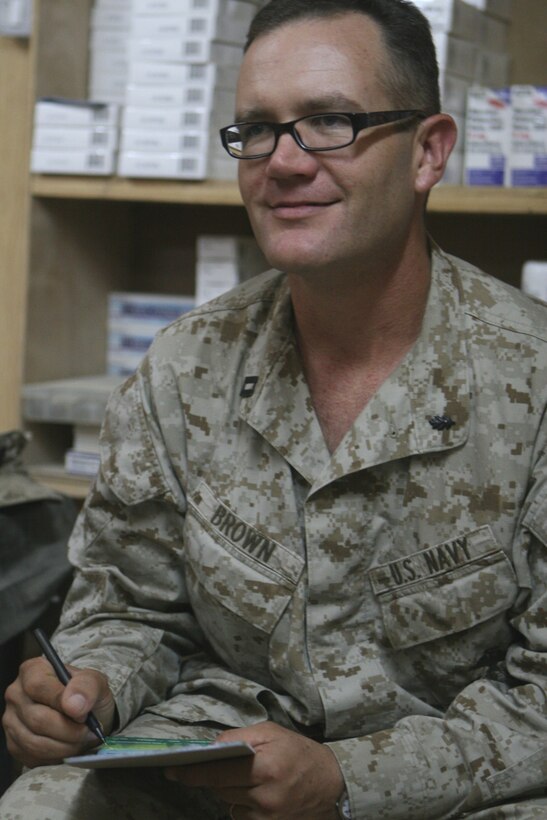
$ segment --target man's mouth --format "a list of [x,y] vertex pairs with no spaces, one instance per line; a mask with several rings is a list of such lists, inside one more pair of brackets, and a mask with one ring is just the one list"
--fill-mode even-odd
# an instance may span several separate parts
[[336,200],[326,201],[300,200],[280,200],[269,205],[272,211],[278,218],[301,218],[319,213],[334,204]]

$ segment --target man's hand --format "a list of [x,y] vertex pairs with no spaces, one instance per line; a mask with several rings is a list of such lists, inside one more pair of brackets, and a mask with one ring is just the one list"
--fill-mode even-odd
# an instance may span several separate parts
[[335,820],[337,816],[335,804],[344,787],[344,781],[336,759],[328,747],[270,722],[264,722],[251,727],[225,731],[215,739],[220,742],[245,741],[254,748],[256,754],[252,757],[170,768],[166,770],[166,776],[188,786],[209,788],[223,801],[231,806],[231,816],[237,820]]
[[44,658],[34,658],[22,664],[18,677],[5,692],[6,708],[3,720],[9,754],[28,767],[57,763],[65,757],[81,753],[99,742],[85,724],[88,713],[93,711],[108,735],[113,723],[115,710],[114,700],[106,678],[102,673],[89,669],[81,670],[68,666],[72,678],[66,687],[59,682],[50,664]]

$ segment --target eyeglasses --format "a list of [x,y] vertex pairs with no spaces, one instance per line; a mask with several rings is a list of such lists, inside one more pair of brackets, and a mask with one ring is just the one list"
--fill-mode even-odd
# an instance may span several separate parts
[[427,117],[424,111],[416,110],[396,110],[361,113],[346,113],[332,112],[306,116],[285,123],[263,122],[248,122],[236,123],[221,129],[220,134],[223,146],[232,157],[243,160],[263,158],[272,155],[282,134],[289,133],[303,150],[316,152],[336,150],[351,145],[355,140],[359,132],[367,128],[407,119],[423,119]]

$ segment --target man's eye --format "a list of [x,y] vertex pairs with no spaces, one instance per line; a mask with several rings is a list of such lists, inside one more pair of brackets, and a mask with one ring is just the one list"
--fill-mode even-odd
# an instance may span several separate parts
[[337,114],[324,114],[312,117],[309,121],[313,128],[324,131],[328,130],[347,129],[349,124],[348,118],[346,116]]
[[269,135],[270,130],[266,124],[260,123],[254,123],[243,126],[240,126],[240,131],[241,141],[247,145],[250,141],[255,141]]

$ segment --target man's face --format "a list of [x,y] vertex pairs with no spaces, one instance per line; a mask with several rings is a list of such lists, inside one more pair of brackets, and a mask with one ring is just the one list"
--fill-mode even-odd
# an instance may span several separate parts
[[[353,145],[330,152],[312,153],[303,151],[289,134],[282,135],[272,157],[239,161],[239,185],[258,242],[272,265],[290,273],[315,274],[332,270],[359,273],[373,262],[376,268],[400,251],[423,206],[417,202],[414,187],[416,152],[415,129],[402,130],[390,124],[361,131]],[[284,26],[255,40],[244,57],[237,93],[236,120],[282,122],[315,113],[387,110],[395,107],[381,84],[382,68],[388,59],[378,26],[370,18],[355,12],[332,18],[301,20]]]

